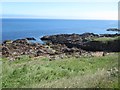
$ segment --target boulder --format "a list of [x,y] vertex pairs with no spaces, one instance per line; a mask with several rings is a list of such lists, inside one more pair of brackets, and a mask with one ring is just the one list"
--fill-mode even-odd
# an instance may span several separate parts
[[100,52],[96,51],[98,52],[92,52],[91,55],[95,57],[99,57],[104,56],[104,52]]
[[9,51],[8,47],[3,46],[2,49],[2,56],[3,56],[7,57],[11,55],[10,50]]
[[46,53],[42,50],[38,50],[36,53],[36,56],[40,56]]
[[44,36],[40,39],[43,40],[50,40],[50,36],[46,35],[48,36]]
[[55,50],[51,49],[46,49],[46,53],[50,55],[55,55]]

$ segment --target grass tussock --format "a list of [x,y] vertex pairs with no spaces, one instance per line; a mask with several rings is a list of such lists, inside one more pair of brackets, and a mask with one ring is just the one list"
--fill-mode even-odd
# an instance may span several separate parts
[[109,88],[118,88],[118,70],[117,72],[118,66],[118,54],[109,54],[109,55],[102,57],[85,57],[77,58],[71,57],[73,58],[60,59],[62,60],[49,61],[49,59],[45,58],[46,57],[40,58],[32,59],[26,56],[22,57],[18,60],[14,61],[8,61],[3,59],[2,70],[2,88],[20,88],[24,87],[35,88],[76,88],[92,88],[96,87]]

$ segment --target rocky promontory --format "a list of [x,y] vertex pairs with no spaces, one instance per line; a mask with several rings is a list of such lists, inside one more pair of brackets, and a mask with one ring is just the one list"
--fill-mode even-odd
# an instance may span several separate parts
[[118,52],[120,51],[120,47],[118,46],[120,46],[119,42],[120,44],[120,39],[118,39],[110,41],[105,42],[101,41],[97,41],[93,39],[97,38],[106,37],[106,38],[109,37],[111,38],[120,36],[120,34],[99,34],[101,35],[90,33],[85,33],[80,35],[78,34],[63,34],[48,36],[44,36],[40,39],[43,40],[48,41],[50,43],[55,44],[59,44],[57,43],[61,44],[65,44],[65,45],[70,48],[74,47],[88,51],[103,51],[114,52]]

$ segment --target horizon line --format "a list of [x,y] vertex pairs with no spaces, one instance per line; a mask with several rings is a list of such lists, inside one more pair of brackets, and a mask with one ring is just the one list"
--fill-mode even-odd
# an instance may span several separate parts
[[96,19],[92,18],[94,19],[90,18],[92,19],[88,18],[39,18],[27,17],[0,17],[0,19],[52,19],[56,20],[54,19],[59,20],[119,20],[117,19]]

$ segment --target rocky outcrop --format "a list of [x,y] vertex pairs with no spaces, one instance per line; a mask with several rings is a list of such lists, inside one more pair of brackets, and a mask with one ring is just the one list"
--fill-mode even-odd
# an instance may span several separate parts
[[9,48],[4,46],[3,48],[2,46],[2,55],[6,57],[9,57],[11,54],[10,50],[9,49]]
[[28,40],[26,39],[18,39],[12,42],[14,44],[28,44]]
[[30,37],[32,38],[28,37],[25,39],[30,40],[37,40],[33,37]]
[[2,56],[5,57],[3,56],[7,57],[11,56],[15,57],[13,56],[27,55],[38,56],[46,54],[50,53],[48,54],[54,54],[51,49],[46,48],[45,46],[38,43],[29,43],[27,39],[20,39],[13,41],[13,42],[8,44],[7,42],[7,44],[5,43],[2,44]]
[[106,30],[109,31],[115,31],[120,32],[120,29],[114,28],[110,28]]
[[99,35],[91,33],[85,33],[80,35],[78,34],[61,34],[57,35],[45,36],[42,37],[41,40],[51,42],[53,44],[64,44],[70,48],[72,48],[72,47],[77,45],[80,44],[84,43],[85,42],[92,41],[92,37],[98,37]]
[[10,60],[12,57],[12,59],[22,55],[27,55],[31,57],[35,57],[48,55],[50,56],[59,55],[63,53],[67,53],[61,50],[67,46],[62,47],[64,46],[62,45],[52,45],[50,46],[46,45],[42,45],[38,43],[28,43],[30,42],[26,39],[18,39],[16,40],[15,40],[10,43],[6,43],[4,42],[1,46],[2,56],[5,57],[10,57]]
[[58,35],[46,36],[42,37],[41,40],[48,40],[48,41],[53,43],[51,44],[60,44],[65,45],[67,46],[66,50],[64,47],[65,51],[71,52],[70,48],[75,48],[82,49],[88,51],[105,51],[114,52],[118,52],[120,51],[119,47],[120,39],[116,40],[109,41],[105,42],[101,41],[95,41],[91,39],[93,38],[104,37],[108,37],[119,36],[120,34],[107,34],[99,35],[91,33],[85,33],[80,35],[78,34],[62,34]]
[[8,44],[14,42],[11,40],[6,40],[2,43],[4,44]]
[[117,34],[100,34],[100,37],[115,37],[120,36],[120,34],[116,33]]
[[50,44],[49,46],[47,45],[42,45],[38,43],[28,43],[30,42],[26,39],[18,39],[16,40],[15,40],[10,43],[3,43],[1,47],[2,48],[1,52],[2,50],[2,55],[3,57],[7,57],[11,60],[13,60],[17,58],[19,58],[19,56],[23,55],[27,55],[31,57],[46,56],[51,60],[62,59],[67,57],[71,57],[73,56],[78,57],[82,54],[80,53],[86,53],[86,51],[84,51],[78,48],[72,47],[74,48],[70,48],[68,47],[64,44]]
[[43,40],[48,40],[55,44],[62,44],[70,42],[69,43],[80,41],[82,40],[79,34],[61,34],[59,35],[45,36],[40,39]]
[[[77,58],[83,56],[104,56],[104,53],[99,53],[100,52],[119,52],[120,50],[120,39],[118,39],[110,41],[105,42],[101,41],[96,41],[92,40],[92,38],[99,37],[101,36],[96,34],[90,33],[85,33],[80,35],[78,34],[63,34],[47,36],[42,37],[41,40],[47,40],[47,43],[42,45],[43,44],[37,43],[33,43],[28,41],[32,39],[33,38],[26,39],[18,39],[13,41],[9,40],[4,41],[0,46],[2,49],[0,51],[2,52],[2,56],[5,57],[10,57],[10,59],[17,58],[22,55],[27,55],[31,57],[46,56],[50,58],[50,60],[55,60],[59,58],[60,59],[64,58],[75,57]],[[95,54],[91,54],[92,51],[99,52]]]
[[99,35],[98,34],[90,33],[84,33],[79,36],[87,38],[90,37],[99,37]]
[[102,51],[115,52],[120,52],[120,39],[115,40],[106,42],[98,41],[93,41],[87,42],[79,46],[83,49],[89,51]]

